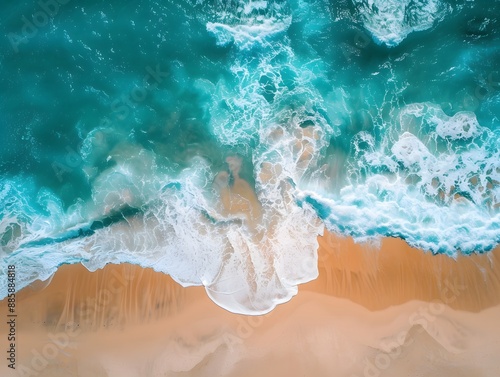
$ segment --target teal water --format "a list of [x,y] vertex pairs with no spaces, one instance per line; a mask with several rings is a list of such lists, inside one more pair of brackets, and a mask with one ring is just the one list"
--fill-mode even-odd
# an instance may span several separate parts
[[[500,1],[390,0],[288,1],[143,1],[136,3],[67,0],[2,4],[0,51],[0,130],[0,231],[1,265],[19,265],[18,289],[38,278],[48,278],[60,264],[81,262],[93,271],[108,263],[130,262],[163,271],[184,285],[204,285],[211,298],[224,308],[243,313],[263,313],[296,293],[298,284],[316,278],[316,237],[324,228],[365,241],[385,236],[400,237],[414,247],[450,255],[488,252],[500,242]],[[225,158],[235,155],[242,160],[240,176],[251,184],[261,204],[263,216],[257,227],[250,227],[244,218],[222,214],[215,178],[223,170],[232,175]],[[6,286],[0,285],[0,297],[6,296]]]

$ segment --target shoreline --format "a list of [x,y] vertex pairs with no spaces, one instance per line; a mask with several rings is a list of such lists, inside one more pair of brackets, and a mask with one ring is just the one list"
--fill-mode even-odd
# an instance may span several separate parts
[[[486,254],[460,255],[455,259],[443,254],[434,254],[411,247],[401,239],[383,238],[379,245],[358,244],[350,237],[340,237],[325,230],[324,235],[318,237],[318,278],[298,286],[299,292],[308,291],[349,300],[371,311],[377,311],[414,300],[426,302],[441,300],[454,309],[471,312],[478,312],[500,304],[500,266],[500,245]],[[125,289],[147,289],[150,295],[147,305],[152,305],[151,297],[170,303],[169,307],[164,309],[165,314],[176,309],[176,302],[181,302],[184,297],[207,295],[203,286],[183,287],[168,275],[151,269],[127,263],[117,264],[108,264],[103,268],[92,272],[79,263],[61,265],[48,281],[36,281],[16,293],[18,301],[31,300],[40,295],[49,296],[57,292],[59,299],[64,289],[70,295],[82,289],[91,292],[106,291],[106,295],[120,293]],[[57,309],[75,303],[70,300],[56,304]],[[72,311],[66,308],[60,313],[68,315]],[[7,302],[5,298],[0,301],[0,306],[5,306]],[[460,295],[453,299],[448,298],[459,291]],[[128,309],[122,306],[120,310]]]
[[[341,298],[346,298],[363,306],[370,310],[380,310],[393,305],[402,304],[410,300],[432,301],[439,300],[446,302],[451,308],[464,311],[477,312],[500,304],[500,245],[486,254],[460,255],[455,259],[443,254],[434,254],[411,247],[404,240],[393,238],[382,238],[379,247],[375,245],[357,244],[349,237],[339,237],[326,231],[324,237],[318,237],[319,244],[318,257],[319,275],[317,279],[298,287],[302,289],[311,290]],[[450,299],[450,292],[455,295],[457,290],[461,292],[455,299]]]

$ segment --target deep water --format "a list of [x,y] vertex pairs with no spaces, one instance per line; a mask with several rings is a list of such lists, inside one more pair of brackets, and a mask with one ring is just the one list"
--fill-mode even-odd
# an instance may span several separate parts
[[[500,1],[391,0],[273,1],[148,0],[127,4],[117,1],[42,0],[1,4],[0,83],[2,94],[0,105],[0,265],[18,265],[19,289],[38,278],[48,278],[60,264],[83,262],[91,271],[109,263],[131,262],[165,272],[184,285],[204,285],[211,298],[224,308],[243,313],[263,313],[297,293],[297,284],[316,278],[316,238],[325,228],[364,241],[387,236],[404,238],[411,246],[449,255],[489,252],[500,240]],[[255,191],[263,211],[257,227],[249,225],[243,216],[223,214],[220,207],[220,193],[213,184],[218,172],[227,171],[230,186],[234,178],[225,159],[237,155],[242,161],[240,175]],[[6,286],[0,285],[0,297],[6,296]]]

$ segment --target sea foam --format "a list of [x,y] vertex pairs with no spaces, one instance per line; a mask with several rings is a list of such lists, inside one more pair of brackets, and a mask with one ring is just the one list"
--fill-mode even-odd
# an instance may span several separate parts
[[395,0],[354,0],[365,28],[370,32],[377,43],[393,47],[399,44],[412,32],[421,31],[431,28],[435,23],[441,21],[450,10],[446,3],[438,0],[419,0],[415,1],[407,0],[403,1]]

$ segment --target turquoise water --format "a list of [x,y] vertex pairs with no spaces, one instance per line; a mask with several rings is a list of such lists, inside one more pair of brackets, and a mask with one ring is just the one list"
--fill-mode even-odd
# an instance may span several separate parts
[[[243,313],[263,313],[297,293],[297,284],[316,278],[316,237],[325,228],[366,242],[384,236],[399,237],[427,251],[451,255],[489,252],[500,240],[500,64],[500,1],[388,0],[290,1],[143,1],[137,4],[69,0],[60,2],[1,4],[0,83],[3,93],[0,108],[0,238],[2,265],[17,264],[19,289],[38,278],[45,279],[61,264],[82,262],[92,271],[108,263],[131,262],[167,273],[184,285],[204,285],[211,298],[224,308]],[[242,162],[240,175],[255,190],[264,214],[255,228],[239,215],[227,216],[220,210],[220,194],[212,182],[222,170],[231,174],[225,158],[236,155]],[[0,285],[0,297],[6,296],[6,286]]]

